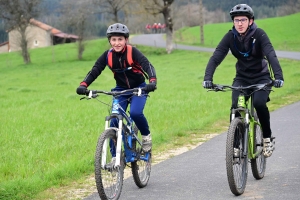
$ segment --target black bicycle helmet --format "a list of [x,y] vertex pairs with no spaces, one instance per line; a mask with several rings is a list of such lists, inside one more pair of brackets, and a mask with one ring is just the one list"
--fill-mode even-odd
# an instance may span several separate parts
[[125,36],[123,37],[128,38],[129,36],[129,30],[126,25],[120,23],[117,23],[110,25],[107,30],[106,34],[109,39],[112,36]]
[[246,4],[239,4],[235,6],[231,9],[230,14],[230,15],[232,19],[232,21],[235,16],[246,16],[250,19],[254,19],[254,13],[251,7]]

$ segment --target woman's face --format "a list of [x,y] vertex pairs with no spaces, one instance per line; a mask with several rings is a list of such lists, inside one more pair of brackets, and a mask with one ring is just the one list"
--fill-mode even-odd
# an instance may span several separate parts
[[253,19],[250,19],[246,16],[236,16],[233,21],[235,29],[237,30],[239,34],[244,34],[247,30],[250,25],[252,25],[253,21]]
[[114,50],[114,51],[118,52],[122,51],[126,44],[128,40],[126,37],[126,40],[124,36],[112,36],[110,39],[110,43],[112,47]]

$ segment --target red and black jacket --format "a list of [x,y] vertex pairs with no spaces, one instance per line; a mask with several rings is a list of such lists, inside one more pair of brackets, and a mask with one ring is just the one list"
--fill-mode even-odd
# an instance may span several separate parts
[[[111,69],[114,74],[114,77],[116,81],[117,86],[125,88],[134,88],[145,82],[145,75],[149,76],[149,82],[156,81],[156,73],[154,68],[145,56],[136,48],[132,46],[132,58],[133,64],[131,65],[129,64],[127,56],[128,47],[126,46],[122,52],[116,52],[112,50],[107,50],[99,57],[91,70],[87,75],[80,85],[89,86],[102,72],[107,65]],[[108,64],[108,59],[111,61]]]

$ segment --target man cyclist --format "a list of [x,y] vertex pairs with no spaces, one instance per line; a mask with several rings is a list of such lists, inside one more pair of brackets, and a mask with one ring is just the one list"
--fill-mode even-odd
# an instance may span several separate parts
[[[156,88],[156,73],[154,68],[145,56],[136,48],[132,46],[132,59],[135,64],[130,65],[127,59],[127,55],[128,49],[127,45],[129,36],[129,31],[126,25],[118,23],[116,23],[109,26],[107,30],[107,37],[112,49],[104,51],[104,52],[97,60],[92,68],[88,73],[77,89],[77,94],[84,95],[86,94],[87,88],[102,72],[108,64],[109,56],[111,56],[112,66],[108,66],[112,71],[114,75],[114,79],[116,80],[116,86],[111,90],[118,91],[140,87],[145,87],[146,92],[154,91]],[[119,102],[122,108],[126,111],[129,103],[130,103],[130,115],[133,120],[140,131],[141,132],[143,145],[142,147],[145,152],[151,151],[152,145],[152,140],[147,120],[143,113],[147,98],[147,96],[134,96],[123,95],[119,97]],[[145,84],[145,76],[149,78],[149,84]],[[115,126],[118,124],[113,121],[110,125]],[[130,102],[128,102],[128,98],[130,98]]]
[[[233,56],[237,58],[236,66],[236,74],[232,86],[247,86],[253,84],[257,84],[271,82],[272,70],[275,78],[274,87],[279,88],[283,86],[284,80],[282,70],[273,47],[265,31],[257,27],[254,21],[254,13],[251,7],[246,4],[238,4],[231,9],[230,14],[233,21],[233,27],[222,39],[218,45],[212,56],[207,64],[203,83],[203,87],[207,89],[211,89],[213,85],[213,75],[217,67],[223,60],[230,50]],[[275,147],[275,141],[270,128],[270,114],[266,103],[270,100],[269,97],[270,91],[261,90],[256,92],[253,99],[255,109],[262,127],[264,140],[263,153],[265,157],[271,156]],[[236,108],[238,99],[239,91],[232,91],[232,102],[231,109]],[[267,68],[270,63],[271,69]]]

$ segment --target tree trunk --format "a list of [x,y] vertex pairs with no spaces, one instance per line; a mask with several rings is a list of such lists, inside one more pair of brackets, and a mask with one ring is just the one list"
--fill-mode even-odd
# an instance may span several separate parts
[[82,39],[79,39],[78,42],[78,59],[81,60],[82,60],[83,56],[84,48],[84,44]]
[[200,42],[203,46],[204,44],[204,34],[203,25],[204,27],[203,20],[203,14],[202,10],[203,12],[203,7],[202,0],[199,0],[199,5],[200,9],[199,7],[200,21]]
[[20,28],[19,31],[21,36],[20,40],[21,40],[20,42],[22,54],[23,60],[25,64],[27,64],[31,63],[30,54],[27,47],[28,46],[28,42],[26,36],[26,32],[27,24],[23,24],[19,26],[21,27]]
[[167,1],[164,1],[164,8],[162,12],[163,14],[166,26],[166,50],[169,55],[172,52],[173,48],[173,25],[171,15],[171,7],[170,9],[171,4],[168,4]]

